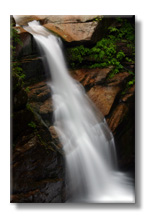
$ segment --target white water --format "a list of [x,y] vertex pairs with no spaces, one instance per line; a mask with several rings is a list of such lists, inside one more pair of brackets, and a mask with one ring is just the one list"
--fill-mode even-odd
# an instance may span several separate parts
[[115,147],[113,136],[107,125],[105,120],[86,95],[83,87],[70,76],[67,69],[61,47],[61,43],[60,39],[51,34],[37,22],[35,21],[29,23],[29,27],[26,27],[27,31],[31,32],[36,40],[39,46],[43,52],[50,68],[52,80],[51,84],[54,109],[55,127],[60,136],[60,140],[63,146],[65,155],[68,179],[68,187],[72,197],[67,202],[86,202],[90,203],[94,202],[105,203],[109,202],[114,203],[123,202],[134,203],[134,188],[131,179],[117,170],[117,165]]

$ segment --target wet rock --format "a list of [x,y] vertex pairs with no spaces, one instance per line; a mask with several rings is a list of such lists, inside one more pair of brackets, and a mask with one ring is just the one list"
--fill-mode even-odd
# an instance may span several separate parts
[[12,14],[10,17],[10,22],[13,27],[16,26],[16,22]]
[[104,82],[104,81],[111,70],[111,68],[107,68],[99,69],[101,68],[96,68],[94,69],[85,69],[71,70],[70,73],[72,77],[78,81],[86,88],[90,88],[95,85],[100,83]]
[[116,86],[117,87],[107,86],[101,87],[103,86],[98,85],[93,87],[89,90],[88,95],[92,101],[93,101],[96,106],[103,114],[105,117],[108,113],[109,114],[111,108],[116,96],[119,92],[120,91],[120,87]]
[[40,111],[39,109],[40,113],[41,114],[45,114],[54,112],[53,111],[53,104],[52,99],[49,98],[49,99],[45,101],[43,105],[40,106]]
[[37,50],[35,41],[34,40],[31,34],[26,31],[26,30],[21,27],[15,27],[15,28],[17,31],[18,32],[21,43],[18,43],[16,46],[16,53],[17,57],[20,57],[33,54],[36,53]]
[[130,74],[127,72],[121,72],[117,73],[117,74],[112,77],[114,78],[107,79],[107,83],[110,83],[108,84],[114,86],[118,85],[122,85],[122,83],[126,83],[128,78],[130,77]]
[[33,117],[33,113],[29,110],[26,108],[22,109],[24,110],[19,110],[14,112],[13,115],[12,127],[13,133],[13,139],[14,139],[19,135],[25,130],[28,128],[28,123],[30,123],[32,121]]
[[54,143],[55,143],[55,145],[60,152],[63,153],[62,148],[62,146],[60,142],[59,137],[61,137],[58,132],[56,132],[55,126],[50,126],[49,129],[51,135]]
[[[64,188],[64,162],[62,154],[59,151],[53,140],[47,125],[42,119],[39,114],[34,111],[28,103],[28,97],[22,86],[22,83],[19,82],[19,78],[15,75],[13,77],[13,84],[15,84],[15,87],[13,91],[12,124],[11,163],[11,202],[16,203],[32,203],[52,202],[59,203],[65,201]],[[48,90],[45,82],[34,85],[29,89],[33,92],[30,95],[33,100],[37,100],[33,103],[39,102],[41,106],[44,100],[44,108],[40,107],[41,112],[48,112],[46,106],[47,105],[44,99],[40,94],[48,96],[49,91]],[[35,99],[33,94],[37,93]],[[45,92],[47,89],[47,93]],[[41,99],[42,103],[40,101]]]
[[84,41],[88,41],[92,40],[92,39],[94,32],[95,31],[98,24],[98,22],[92,22],[90,23],[72,23],[64,24],[66,23],[59,24],[55,23],[55,24],[50,23],[44,24],[44,28],[45,27],[49,30],[50,30],[55,33],[59,35],[63,40],[68,42],[79,41],[77,42]]
[[83,42],[89,42],[93,43],[100,39],[105,33],[105,32],[106,31],[102,32],[102,28],[106,27],[107,28],[110,23],[110,19],[103,18],[103,20],[102,21],[102,16],[94,15],[73,15],[75,16],[69,15],[56,16],[52,15],[43,15],[29,16],[31,15],[24,16],[20,15],[22,16],[15,16],[15,17],[17,24],[22,25],[26,25],[31,21],[36,20],[40,21],[40,22],[44,27],[58,35],[65,41],[70,43],[71,42],[78,42],[79,44]]
[[62,193],[64,184],[63,181],[63,171],[64,167],[63,164],[63,160],[60,154],[56,151],[49,149],[46,150],[45,146],[41,144],[40,139],[36,136],[34,136],[26,142],[16,146],[14,152],[12,168],[12,176],[13,174],[12,181],[13,187],[12,191],[11,202],[32,202],[36,203],[43,202],[50,202],[52,201],[57,202],[61,202],[65,199],[62,199]]
[[53,121],[53,105],[52,101],[50,88],[48,86],[45,81],[37,83],[33,85],[32,85],[29,87],[30,91],[28,94],[29,102],[34,111],[36,111],[41,117],[45,123],[49,126]]
[[50,100],[47,100],[43,103],[45,104],[43,104],[39,107],[39,111],[38,112],[42,118],[47,124],[47,125],[51,125],[49,124],[53,123],[53,110],[52,99],[48,99]]
[[31,21],[41,19],[36,15],[14,15],[14,17],[16,21],[17,24],[20,25],[27,25],[29,21],[30,23]]
[[133,85],[133,86],[129,88],[125,95],[122,96],[121,100],[124,102],[126,102],[130,100],[135,94],[135,85]]
[[12,109],[16,110],[20,110],[22,109],[26,106],[28,98],[28,97],[25,91],[23,90],[25,89],[21,89],[20,91],[15,94],[13,98],[15,99],[13,99],[14,103],[14,108]]
[[44,15],[45,16],[41,15],[40,17],[41,21],[42,24],[51,23],[61,23],[59,24],[64,23],[80,23],[89,22],[91,20],[95,19],[96,17],[100,18],[103,16],[93,15],[58,15],[60,16],[56,15],[46,15],[48,16]]
[[127,103],[128,102],[124,103],[126,106],[126,108],[122,114],[123,116],[114,132],[116,143],[116,148],[117,150],[119,167],[124,170],[126,171],[130,171],[134,172],[135,164],[135,110],[134,112],[135,106],[135,101],[134,96],[131,97],[133,98],[128,100],[131,102]]
[[51,97],[51,91],[47,84],[45,80],[44,81],[38,82],[34,84],[29,86],[30,92],[28,93],[29,101],[32,102],[39,102],[39,101],[43,102],[49,98]]
[[128,108],[126,104],[120,103],[122,104],[117,105],[112,114],[110,118],[107,119],[108,124],[112,132],[115,132],[116,129],[123,120],[124,116],[126,116],[127,112],[128,112]]
[[42,25],[48,23],[71,23],[82,22],[86,22],[90,20],[92,20],[97,17],[99,18],[103,16],[93,15],[17,15],[19,16],[14,16],[17,23],[17,24],[22,25],[27,25],[28,23],[29,22],[34,20],[38,20],[40,21]]
[[22,81],[18,76],[17,74],[13,73],[12,78],[12,90],[14,94],[21,90],[22,88]]
[[22,59],[20,63],[22,68],[23,72],[25,75],[24,81],[31,81],[28,83],[30,83],[34,80],[38,80],[38,77],[40,80],[41,76],[44,80],[45,76],[45,73],[43,65],[43,62],[41,58],[37,57],[38,58],[34,57],[30,56],[32,57],[27,58],[29,57],[25,58],[27,59]]

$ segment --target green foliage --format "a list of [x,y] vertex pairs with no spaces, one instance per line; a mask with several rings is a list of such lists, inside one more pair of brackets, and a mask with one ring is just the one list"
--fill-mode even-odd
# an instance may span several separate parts
[[30,104],[28,102],[26,106],[26,107],[29,111],[33,112],[33,110]]
[[102,21],[103,18],[101,17],[96,17],[96,19],[95,17],[93,21]]
[[29,126],[34,129],[36,129],[36,125],[32,120],[29,124],[28,122],[28,126]]
[[11,23],[10,30],[11,40],[13,40],[13,43],[11,43],[15,45],[18,44],[22,45],[22,43],[19,37],[17,30],[14,28],[13,27]]
[[22,71],[22,67],[21,69],[20,64],[17,58],[16,53],[16,45],[18,44],[22,46],[22,43],[19,36],[17,31],[12,25],[12,23],[10,27],[11,39],[11,46],[10,44],[11,52],[11,68],[12,74],[16,74],[19,78],[23,80],[25,78],[25,74]]
[[110,33],[114,32],[118,32],[119,31],[118,28],[114,27],[110,27],[108,28],[110,31]]
[[78,61],[76,62],[81,63],[82,63],[83,59],[84,56],[88,54],[89,50],[90,49],[86,48],[82,45],[75,47],[68,50],[71,56],[72,66],[73,67],[74,66],[74,62]]
[[29,87],[26,87],[25,90],[28,94],[30,91]]
[[[95,67],[101,68],[105,67],[112,66],[112,72],[110,73],[110,77],[112,77],[116,74],[124,70],[130,71],[124,66],[126,61],[130,63],[130,64],[134,64],[135,48],[135,43],[134,24],[128,21],[128,19],[118,17],[113,25],[108,28],[108,35],[96,43],[96,45],[90,48],[83,46],[84,45],[74,47],[67,50],[67,53],[70,64],[72,68],[77,68],[81,66],[82,68],[82,66],[90,68],[97,68]],[[118,49],[118,44],[122,42],[125,47],[130,49],[132,58],[125,53],[124,50]],[[132,72],[132,76],[134,77],[134,72]]]
[[134,84],[135,82],[135,77],[133,77],[132,80],[129,81],[128,84],[130,86]]
[[121,61],[125,56],[125,55],[123,51],[119,51],[116,56],[117,59]]

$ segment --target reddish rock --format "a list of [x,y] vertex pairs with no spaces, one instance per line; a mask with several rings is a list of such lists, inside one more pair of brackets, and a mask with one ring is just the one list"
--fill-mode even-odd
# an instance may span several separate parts
[[59,24],[55,23],[55,24],[50,23],[44,24],[44,28],[45,26],[47,29],[52,31],[57,34],[66,41],[68,42],[77,41],[88,41],[92,40],[92,38],[98,24],[98,22],[89,22],[85,23],[73,23],[63,24],[65,23]]
[[116,85],[115,86],[120,84],[125,81],[126,83],[125,79],[126,79],[131,75],[127,72],[119,72],[121,73],[117,73],[117,74],[113,76],[114,77],[109,79],[106,81],[110,84],[108,85],[114,85],[112,86]]
[[40,114],[45,114],[54,112],[53,111],[53,103],[51,98],[50,98],[47,100],[41,105],[39,110]]
[[43,102],[49,98],[50,98],[51,94],[50,88],[47,86],[46,81],[42,81],[42,82],[35,83],[34,85],[29,86],[29,88],[30,92],[28,93],[29,101],[32,102]]
[[39,16],[41,20],[42,24],[44,20],[44,23],[80,23],[87,22],[91,20],[92,20],[97,17],[100,18],[103,16],[93,15],[43,15]]
[[126,94],[120,99],[124,102],[125,102],[132,97],[135,93],[135,85],[132,85],[134,86],[130,87]]
[[30,22],[34,20],[40,20],[42,24],[45,23],[68,23],[85,22],[91,20],[97,17],[101,17],[103,16],[93,15],[14,15],[14,17],[16,21],[17,24],[22,25],[27,25],[29,21]]
[[[100,18],[102,16],[92,15],[66,15],[59,16],[49,15],[51,16],[45,15],[38,15],[34,16],[26,15],[22,15],[18,16],[15,16],[16,22],[17,24],[22,25],[26,25],[31,21],[35,20],[39,20],[43,26],[47,28],[49,30],[57,34],[66,41],[69,42],[74,42],[89,41],[93,40],[93,41],[97,38],[95,37],[94,39],[94,34],[97,30],[100,35],[100,30],[101,26],[97,24],[99,24],[99,19],[97,21],[93,20],[97,17]],[[20,31],[24,32],[21,28],[17,27]]]
[[112,114],[110,118],[107,118],[107,122],[112,132],[115,132],[116,129],[123,120],[123,119],[126,115],[128,111],[128,107],[127,105],[122,103],[122,104],[117,105]]
[[62,146],[60,142],[59,137],[60,136],[56,131],[56,130],[54,126],[50,126],[49,129],[51,135],[53,140],[54,140],[55,145],[62,153]]
[[110,68],[106,68],[100,69],[101,68],[96,68],[94,69],[82,69],[74,70],[70,71],[71,76],[78,81],[82,83],[81,84],[85,87],[86,86],[93,86],[97,83],[106,78],[109,73],[111,70]]
[[109,114],[111,108],[116,96],[120,90],[120,87],[118,86],[103,86],[105,87],[98,85],[93,87],[89,90],[88,95],[92,101],[93,101],[96,106],[103,114],[105,116]]

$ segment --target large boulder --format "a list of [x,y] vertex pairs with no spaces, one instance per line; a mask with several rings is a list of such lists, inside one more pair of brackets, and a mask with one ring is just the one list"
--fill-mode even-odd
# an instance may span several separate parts
[[74,43],[78,44],[87,42],[92,43],[94,43],[102,37],[105,33],[105,31],[102,31],[102,28],[107,28],[110,24],[111,19],[105,18],[102,19],[103,16],[93,15],[64,15],[60,16],[54,15],[38,15],[34,16],[26,15],[25,16],[21,15],[19,16],[14,16],[17,24],[21,26],[26,25],[31,21],[35,20],[40,21],[41,24],[46,28],[59,36],[65,41],[69,43]]
[[108,115],[113,104],[116,96],[120,90],[120,87],[115,86],[117,87],[107,86],[103,87],[99,85],[98,85],[94,87],[93,87],[89,90],[88,94],[90,98],[94,103],[98,109],[102,112],[104,116]]
[[93,15],[14,15],[14,17],[16,21],[17,25],[27,25],[29,21],[30,22],[34,20],[37,20],[41,22],[41,24],[52,23],[74,23],[83,22],[87,22],[96,18],[97,17],[99,18],[103,16]]
[[44,28],[45,27],[49,30],[50,30],[60,36],[64,41],[71,42],[80,42],[78,43],[85,41],[89,41],[93,40],[93,36],[96,29],[98,25],[98,22],[87,22],[85,23],[64,23],[58,24],[50,23],[44,24]]

